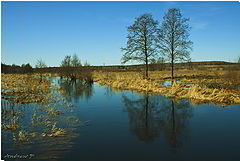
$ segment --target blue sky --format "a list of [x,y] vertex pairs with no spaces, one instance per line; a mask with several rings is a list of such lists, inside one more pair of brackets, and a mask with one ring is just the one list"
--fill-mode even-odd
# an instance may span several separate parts
[[175,2],[170,2],[1,2],[1,61],[7,64],[18,64],[29,63],[34,67],[37,59],[41,59],[45,61],[48,66],[59,66],[65,55],[76,53],[83,62],[87,60],[92,65],[115,65],[120,64],[120,60],[123,54],[119,48],[126,46],[127,38],[127,26],[131,25],[138,16],[145,13],[152,13],[154,18],[162,22],[163,16],[167,9],[173,7],[180,8],[184,17],[189,17],[191,20],[190,25],[193,27],[190,33],[190,37],[194,44],[191,56],[193,61],[209,61],[213,60],[220,61],[236,61],[238,56],[240,56],[240,2]]

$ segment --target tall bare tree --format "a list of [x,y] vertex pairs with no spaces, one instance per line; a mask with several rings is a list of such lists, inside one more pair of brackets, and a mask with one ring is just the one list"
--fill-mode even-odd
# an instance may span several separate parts
[[190,27],[188,23],[190,19],[188,18],[183,18],[182,13],[181,15],[180,9],[174,8],[170,8],[167,13],[165,13],[164,17],[164,21],[163,21],[159,30],[157,40],[158,38],[158,49],[159,47],[161,53],[167,57],[171,63],[172,71],[172,81],[174,78],[173,73],[174,67],[174,63],[178,61],[186,61],[190,59],[190,51],[192,50],[192,46],[193,42],[189,40],[189,35]]
[[45,62],[41,59],[38,59],[36,64],[35,67],[38,68],[46,68],[47,66]]
[[82,66],[81,62],[77,55],[75,53],[72,57],[71,62],[71,66],[75,67]]
[[[38,68],[47,68],[47,66],[45,62],[41,59],[38,59],[36,64],[35,67]],[[42,80],[43,74],[42,76],[43,70],[42,72],[40,71],[39,70],[40,74],[40,82],[39,83],[43,82],[42,81]]]
[[63,67],[70,67],[71,65],[71,55],[66,55],[63,61],[62,61],[60,66]]
[[65,56],[63,61],[62,61],[60,66],[63,67],[77,67],[82,66],[81,61],[76,54],[72,55],[74,56],[68,55]]
[[156,56],[157,52],[156,51],[156,47],[157,27],[159,23],[153,19],[152,15],[150,14],[143,14],[135,20],[134,24],[128,27],[128,35],[127,37],[128,39],[126,48],[121,48],[121,50],[125,52],[122,58],[122,63],[125,63],[131,60],[142,62],[146,63],[146,77],[148,77],[148,67],[149,59],[150,59]]

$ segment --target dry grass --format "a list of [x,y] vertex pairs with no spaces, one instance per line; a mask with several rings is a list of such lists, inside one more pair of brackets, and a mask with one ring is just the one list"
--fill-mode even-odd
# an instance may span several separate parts
[[22,103],[20,104],[27,103],[46,103],[50,101],[51,93],[49,89],[51,88],[51,84],[50,81],[44,79],[36,78],[32,77],[32,75],[24,74],[1,74],[1,86],[2,92],[1,90],[2,98],[8,100],[9,100],[15,103]]
[[[2,101],[1,120],[2,118],[1,127],[4,136],[8,137],[7,141],[11,138],[15,144],[30,143],[37,139],[48,139],[50,144],[56,144],[56,137],[61,138],[64,144],[67,145],[68,142],[64,139],[69,139],[77,136],[78,135],[73,129],[73,127],[85,125],[85,122],[81,121],[73,116],[69,117],[65,116],[71,111],[72,104],[67,102],[65,98],[54,94],[55,88],[61,94],[61,89],[51,85],[51,80],[41,79],[41,76],[59,76],[56,74],[52,74],[47,73],[43,74],[2,74],[1,77],[2,97]],[[24,110],[26,106],[32,108],[32,117],[27,113],[31,111]],[[63,109],[62,107],[68,107]],[[28,102],[30,105],[28,106]]]
[[[187,98],[192,99],[192,102],[196,104],[203,103],[212,103],[224,105],[235,104],[240,104],[240,91],[221,88],[208,87],[206,84],[223,84],[227,86],[234,84],[234,85],[239,87],[239,79],[229,79],[229,80],[224,77],[226,71],[211,71],[207,72],[201,71],[190,71],[186,70],[184,71],[177,71],[175,75],[176,79],[182,81],[179,83],[174,83],[173,86],[163,86],[162,81],[166,80],[170,80],[171,71],[155,71],[149,73],[149,79],[144,79],[141,73],[133,72],[94,72],[94,81],[99,83],[103,85],[107,85],[119,89],[126,89],[135,90],[139,92],[150,93],[155,93],[171,97],[180,98]],[[191,88],[185,88],[187,84],[192,84]]]

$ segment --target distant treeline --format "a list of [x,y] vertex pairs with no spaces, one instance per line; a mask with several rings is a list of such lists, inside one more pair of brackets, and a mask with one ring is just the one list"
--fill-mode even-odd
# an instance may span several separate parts
[[[57,73],[68,72],[73,73],[71,72],[88,71],[119,71],[117,72],[124,71],[143,71],[145,70],[145,66],[144,64],[136,65],[122,65],[102,66],[90,66],[70,67],[57,67],[37,68],[32,68],[32,66],[28,64],[23,64],[22,66],[1,64],[1,72],[4,73]],[[210,68],[206,66],[211,66],[211,68],[224,68],[228,69],[229,70],[238,70],[240,69],[235,67],[240,65],[238,64],[240,63],[233,63],[221,61],[209,61],[207,62],[196,62],[176,63],[175,65],[175,69],[191,69],[196,68],[200,70],[204,70],[208,68]],[[162,63],[160,64],[149,64],[149,69],[150,71],[159,70],[170,70],[171,68],[171,64],[169,63]],[[229,66],[226,68],[226,64],[227,65]]]
[[1,63],[1,73],[31,73],[33,72],[33,68],[32,67],[29,63],[27,64],[22,64],[21,66],[17,65],[8,65]]

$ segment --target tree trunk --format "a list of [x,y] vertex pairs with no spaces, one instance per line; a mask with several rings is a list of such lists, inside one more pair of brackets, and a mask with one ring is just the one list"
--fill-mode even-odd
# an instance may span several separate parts
[[172,59],[171,63],[172,67],[172,77],[171,75],[172,79],[172,84],[173,82],[173,78],[174,80],[173,73],[173,69],[174,71],[173,67],[174,69],[173,58],[173,53],[172,55]]
[[146,31],[144,34],[144,45],[145,55],[146,69],[146,76],[148,79],[148,56],[147,53],[148,55],[147,51],[148,53],[147,48],[147,42]]
[[148,60],[146,56],[146,76],[148,79]]
[[171,54],[172,62],[171,60],[172,66],[172,86],[173,84],[173,78],[174,80],[173,73],[174,68],[173,70],[174,63],[173,65],[174,61],[174,30],[175,26],[174,28],[174,22],[172,28],[172,32],[171,39],[172,37],[171,46]]

